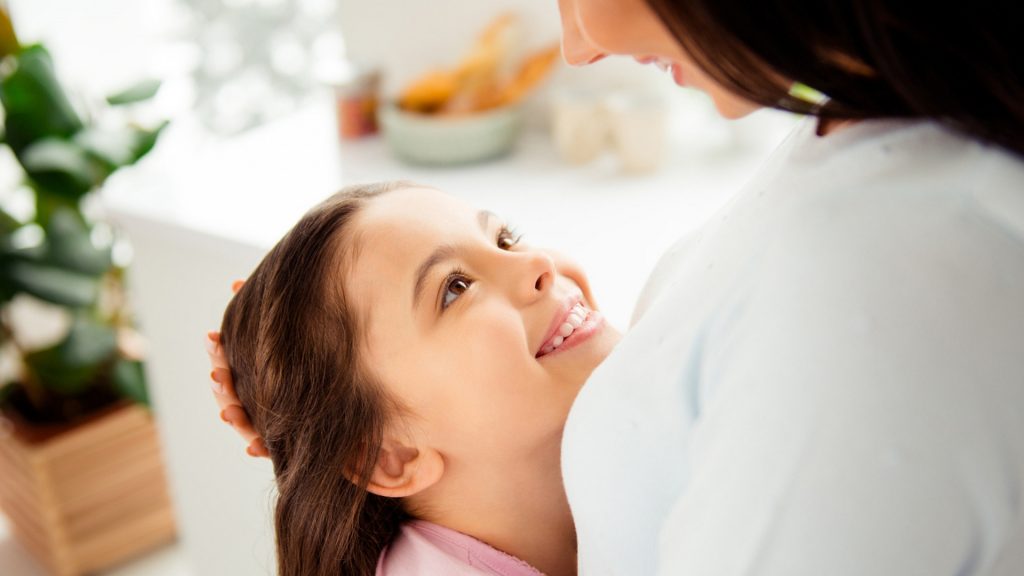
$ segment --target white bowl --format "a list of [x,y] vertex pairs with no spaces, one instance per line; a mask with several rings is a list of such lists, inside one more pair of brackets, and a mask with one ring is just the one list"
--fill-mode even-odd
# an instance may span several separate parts
[[429,165],[453,165],[471,163],[499,157],[511,151],[520,134],[523,121],[522,107],[513,106],[458,116],[434,116],[401,110],[391,102],[380,106],[378,118],[384,137],[395,154],[402,159],[411,163]]

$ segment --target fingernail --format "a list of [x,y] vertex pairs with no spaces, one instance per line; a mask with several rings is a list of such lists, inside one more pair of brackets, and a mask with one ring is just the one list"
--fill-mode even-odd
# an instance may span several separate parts
[[246,451],[249,456],[253,457],[257,457],[258,455],[255,450],[251,446],[247,446]]
[[220,413],[220,418],[225,422],[233,425],[233,423],[227,418],[226,414],[226,410],[222,410]]
[[224,385],[221,381],[217,371],[213,370],[210,374],[211,380],[211,386],[214,392],[218,394],[224,394]]

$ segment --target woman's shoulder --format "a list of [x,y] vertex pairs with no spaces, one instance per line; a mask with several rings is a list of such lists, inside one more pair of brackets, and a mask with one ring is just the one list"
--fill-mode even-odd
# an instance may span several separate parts
[[[953,253],[968,257],[968,251],[1009,251],[1011,260],[1018,260],[1024,244],[1024,158],[996,146],[985,144],[930,121],[870,121],[837,134],[797,151],[792,160],[794,171],[774,185],[788,189],[777,194],[777,206],[762,248],[807,259],[838,260],[846,267],[874,263],[872,258],[905,249],[903,269],[929,272],[933,255]],[[866,258],[841,259],[858,253]],[[823,243],[838,251],[824,252]]]
[[1024,182],[1024,157],[994,144],[985,143],[934,120],[908,119],[876,119],[857,122],[826,136],[818,136],[807,130],[802,130],[784,160],[781,173],[792,172],[797,178],[809,177],[813,180],[802,180],[809,191],[842,188],[848,184],[857,187],[897,187],[908,190],[958,189],[970,189],[985,181],[992,185],[1020,187]]
[[522,560],[496,549],[481,541],[460,532],[426,521],[414,520],[404,523],[398,537],[381,553],[376,572],[376,576],[421,576],[439,574],[454,576],[541,576],[540,572]]

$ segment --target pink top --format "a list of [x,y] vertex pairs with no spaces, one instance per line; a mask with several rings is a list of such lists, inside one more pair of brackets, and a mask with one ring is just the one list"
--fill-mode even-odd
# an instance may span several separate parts
[[473,576],[482,575],[505,576],[543,576],[542,573],[522,560],[494,548],[468,535],[426,521],[414,520],[404,524],[400,533],[392,543],[383,550],[377,565],[376,576],[429,576],[442,574],[446,576]]

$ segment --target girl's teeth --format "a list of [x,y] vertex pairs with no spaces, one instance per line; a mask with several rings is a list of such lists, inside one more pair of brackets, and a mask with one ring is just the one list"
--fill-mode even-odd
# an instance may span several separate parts
[[559,328],[555,336],[551,339],[550,343],[542,349],[542,354],[548,354],[557,348],[577,329],[582,326],[589,314],[588,310],[580,304],[577,304],[572,310],[564,322]]

